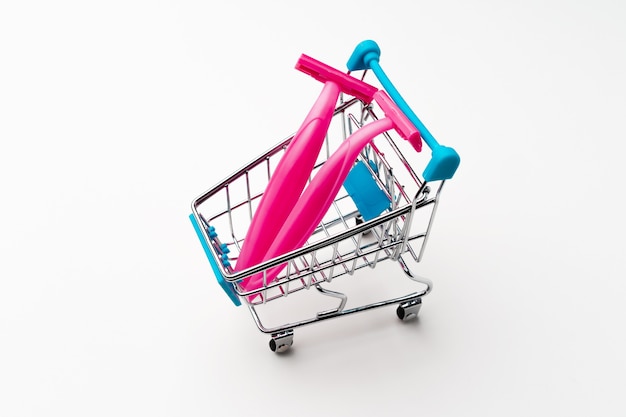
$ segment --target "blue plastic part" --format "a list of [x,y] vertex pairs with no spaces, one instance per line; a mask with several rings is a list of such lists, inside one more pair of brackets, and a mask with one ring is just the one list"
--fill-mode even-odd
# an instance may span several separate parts
[[371,69],[391,98],[420,132],[422,138],[430,148],[432,152],[431,159],[428,164],[423,173],[424,179],[427,181],[443,180],[452,178],[460,163],[460,157],[456,151],[452,148],[440,145],[420,120],[403,98],[385,73],[379,63],[380,53],[380,49],[374,40],[366,40],[357,45],[347,64],[348,70],[362,70]]
[[371,173],[363,161],[359,160],[349,173],[343,185],[346,190],[354,202],[364,220],[367,221],[376,217],[386,210],[390,208],[390,201],[386,194],[382,191],[376,182]]
[[[234,288],[233,284],[225,280],[208,246],[208,245],[203,236],[202,231],[194,215],[191,213],[189,217],[191,221],[208,259],[219,284],[236,306],[240,306],[241,302]],[[209,235],[212,239],[218,236],[213,226],[209,226]],[[230,264],[226,257],[226,263]],[[224,258],[222,258],[222,262],[224,263]]]
[[439,145],[439,146],[432,150],[432,155],[430,160],[423,172],[424,180],[429,181],[446,180],[452,178],[460,163],[460,157],[454,149],[446,146]]
[[368,62],[373,59],[379,60],[380,54],[380,49],[376,42],[372,40],[367,40],[358,44],[347,63],[347,67],[349,71],[355,71],[369,69],[369,65]]

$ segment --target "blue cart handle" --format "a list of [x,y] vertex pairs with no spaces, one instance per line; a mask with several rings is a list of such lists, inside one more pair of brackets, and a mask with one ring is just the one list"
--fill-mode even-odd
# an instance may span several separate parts
[[383,87],[398,106],[421,133],[422,138],[430,148],[432,152],[431,159],[423,172],[424,180],[429,181],[445,180],[452,178],[460,163],[460,156],[453,148],[445,146],[439,144],[402,97],[385,73],[379,63],[380,55],[380,49],[376,42],[372,40],[367,40],[358,44],[347,62],[348,71],[366,70],[371,69]]

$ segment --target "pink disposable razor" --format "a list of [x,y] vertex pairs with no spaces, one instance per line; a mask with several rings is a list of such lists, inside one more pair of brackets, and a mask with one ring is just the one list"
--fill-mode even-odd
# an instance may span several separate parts
[[[383,90],[374,93],[374,99],[384,112],[386,117],[370,123],[359,129],[343,142],[340,146],[328,159],[320,169],[302,195],[276,235],[263,260],[272,259],[302,246],[311,235],[324,216],[346,178],[358,155],[365,146],[377,136],[393,128],[419,152],[422,144],[419,132]],[[253,275],[245,285],[245,290],[258,289],[263,283],[263,273]],[[282,264],[267,271],[266,283],[271,283],[287,264]]]
[[[340,92],[348,94],[368,103],[372,101],[376,88],[305,55],[301,55],[295,67],[325,84],[317,100],[285,151],[271,177],[253,217],[237,260],[235,270],[240,271],[259,263],[265,258],[265,254],[300,196],[309,178],[329,127]],[[246,288],[248,279],[244,279],[242,285]]]

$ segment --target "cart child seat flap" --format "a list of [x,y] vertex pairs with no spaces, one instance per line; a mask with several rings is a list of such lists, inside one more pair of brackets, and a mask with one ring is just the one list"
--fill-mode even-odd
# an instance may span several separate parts
[[[346,190],[354,202],[365,222],[380,215],[382,212],[390,207],[390,200],[377,184],[370,171],[364,162],[359,160],[356,165],[352,168],[343,185]],[[376,167],[370,160],[370,166],[375,173]]]

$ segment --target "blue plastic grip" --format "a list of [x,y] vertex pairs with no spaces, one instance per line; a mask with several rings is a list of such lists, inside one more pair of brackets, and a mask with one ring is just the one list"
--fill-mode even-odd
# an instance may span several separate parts
[[379,63],[380,53],[380,49],[375,41],[367,40],[358,44],[347,63],[347,67],[351,71],[371,69],[389,95],[400,109],[404,112],[407,117],[421,133],[422,138],[431,149],[432,153],[431,159],[424,171],[423,175],[426,181],[430,181],[443,180],[452,178],[460,163],[460,157],[454,149],[439,144],[413,111],[400,94],[383,70]]
[[[225,280],[217,264],[217,262],[214,258],[202,233],[202,231],[194,215],[190,213],[189,217],[208,259],[219,284],[236,306],[240,306],[241,302],[233,286],[233,284]],[[210,238],[215,238],[217,235],[214,228],[210,226],[209,231]],[[225,266],[229,266],[230,264],[227,257],[222,258],[222,262]]]

